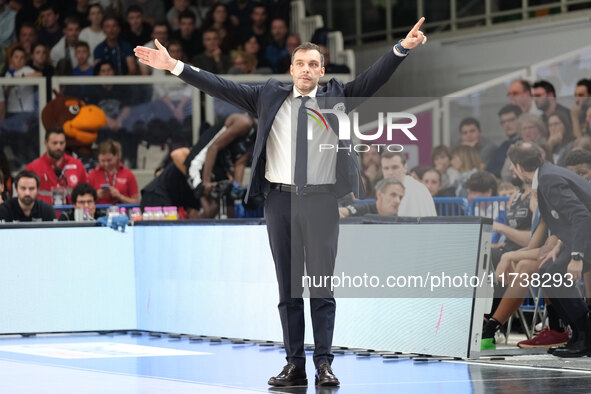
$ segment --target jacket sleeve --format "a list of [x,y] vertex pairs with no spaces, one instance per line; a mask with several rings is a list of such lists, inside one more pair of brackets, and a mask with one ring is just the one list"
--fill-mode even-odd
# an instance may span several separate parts
[[262,85],[249,85],[236,83],[204,70],[185,64],[183,70],[179,76],[185,82],[203,91],[207,94],[230,103],[239,108],[245,111],[253,114],[257,114],[257,104]]
[[544,190],[548,200],[557,210],[560,216],[565,216],[572,228],[572,252],[583,252],[589,249],[589,230],[591,227],[591,213],[583,203],[573,191],[567,180],[561,177],[549,175],[544,175],[544,182],[540,181],[540,185],[545,184]]
[[399,65],[406,57],[403,57],[395,55],[392,47],[388,52],[379,58],[375,63],[360,74],[352,81],[345,84],[345,97],[370,97],[374,95],[376,91],[388,81]]

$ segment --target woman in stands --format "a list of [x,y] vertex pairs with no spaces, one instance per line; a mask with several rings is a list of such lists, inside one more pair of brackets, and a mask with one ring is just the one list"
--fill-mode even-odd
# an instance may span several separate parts
[[97,191],[97,204],[114,204],[118,203],[137,204],[140,200],[137,182],[133,173],[121,163],[121,158],[122,154],[121,145],[117,142],[109,139],[104,141],[99,144],[98,152],[99,166],[89,173],[88,177],[88,181]]
[[565,117],[562,113],[556,112],[548,116],[548,121],[549,137],[547,142],[552,152],[554,163],[560,166],[564,166],[566,157],[571,150],[575,137],[572,130],[569,126],[570,122]]
[[453,186],[455,187],[457,197],[467,197],[468,193],[464,187],[465,183],[470,177],[471,175],[479,170],[481,166],[481,160],[477,149],[467,146],[458,146],[452,150],[451,167],[455,169],[459,174]]
[[456,180],[459,176],[459,172],[451,166],[452,153],[450,148],[445,145],[439,145],[433,149],[431,154],[432,166],[441,174],[441,178],[442,188],[454,187],[453,186]]

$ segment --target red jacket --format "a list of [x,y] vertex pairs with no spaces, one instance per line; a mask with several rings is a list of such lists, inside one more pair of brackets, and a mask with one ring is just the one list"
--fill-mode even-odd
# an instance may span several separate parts
[[[45,153],[44,155],[27,165],[25,169],[36,173],[40,179],[39,193],[38,198],[53,205],[52,196],[52,189],[59,186],[65,188],[67,193],[67,202],[70,203],[70,195],[72,190],[78,183],[87,182],[87,176],[86,171],[81,161],[65,153],[60,167],[57,166],[56,162]],[[58,168],[59,174],[59,178],[54,169]]]
[[[108,184],[115,187],[123,195],[127,197],[132,197],[139,194],[137,181],[132,171],[127,168],[121,163],[119,163],[116,172],[113,174],[107,174],[100,165],[88,174],[88,182],[98,191],[102,185]],[[114,201],[111,195],[107,194],[101,198],[97,199],[96,204],[107,204],[118,203],[118,201]]]

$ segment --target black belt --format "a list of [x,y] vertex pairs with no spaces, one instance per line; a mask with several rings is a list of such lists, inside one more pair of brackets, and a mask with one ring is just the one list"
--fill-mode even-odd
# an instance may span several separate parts
[[300,194],[304,195],[305,194],[334,193],[334,184],[307,185],[303,186],[299,191],[296,185],[277,183],[271,183],[270,186],[271,190],[276,190],[282,192]]

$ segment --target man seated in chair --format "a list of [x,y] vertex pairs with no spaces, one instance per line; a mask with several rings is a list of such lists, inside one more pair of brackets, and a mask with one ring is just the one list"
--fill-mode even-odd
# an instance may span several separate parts
[[375,201],[367,202],[360,201],[351,203],[345,207],[339,207],[339,214],[341,218],[363,216],[369,214],[376,214],[386,216],[397,216],[398,210],[405,193],[405,187],[401,182],[393,178],[389,178],[380,180],[376,186],[376,195],[377,199]]

